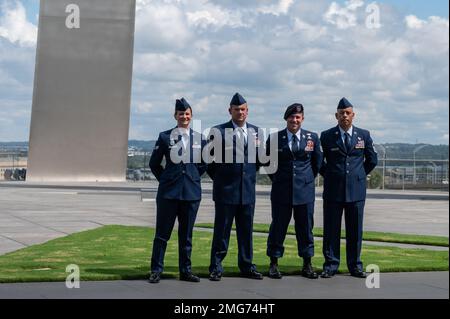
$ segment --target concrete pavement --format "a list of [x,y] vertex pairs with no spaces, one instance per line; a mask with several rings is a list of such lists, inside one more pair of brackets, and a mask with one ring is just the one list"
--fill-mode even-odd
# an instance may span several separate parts
[[0,299],[49,299],[75,299],[79,298],[88,299],[215,299],[343,299],[351,298],[356,299],[449,299],[449,272],[431,272],[429,273],[384,273],[380,275],[380,288],[367,289],[365,280],[351,277],[347,275],[338,275],[330,279],[309,280],[299,276],[289,276],[277,281],[266,277],[261,281],[248,279],[224,277],[221,282],[212,282],[203,278],[200,283],[188,283],[173,279],[164,279],[158,284],[150,284],[143,280],[137,281],[81,282],[79,289],[68,289],[63,282],[58,283],[0,284]]
[[[77,232],[112,224],[144,226],[154,226],[156,220],[155,213],[155,200],[157,184],[153,182],[141,183],[97,183],[44,185],[39,184],[0,182],[0,254],[2,254]],[[449,236],[449,215],[448,200],[442,200],[442,196],[448,197],[448,193],[439,193],[407,192],[408,197],[398,197],[398,191],[383,192],[379,191],[369,191],[370,194],[382,197],[384,193],[390,199],[374,198],[367,200],[364,225],[365,230],[432,235]],[[271,219],[269,195],[260,195],[269,192],[268,186],[258,186],[258,193],[255,217],[255,223],[269,223]],[[210,184],[204,184],[205,191],[197,219],[198,223],[212,223],[214,219],[214,204],[208,191]],[[315,225],[321,227],[323,223],[321,198],[316,200]],[[391,198],[395,195],[397,199]]]

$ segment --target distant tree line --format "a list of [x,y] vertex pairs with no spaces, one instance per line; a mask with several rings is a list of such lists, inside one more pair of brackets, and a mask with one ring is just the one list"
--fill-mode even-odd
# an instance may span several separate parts
[[[413,159],[413,153],[415,149],[419,146],[427,144],[419,144],[390,143],[386,144],[380,144],[386,148],[387,158],[396,159]],[[449,145],[430,145],[423,148],[415,154],[416,159],[426,159],[445,160],[449,159]]]

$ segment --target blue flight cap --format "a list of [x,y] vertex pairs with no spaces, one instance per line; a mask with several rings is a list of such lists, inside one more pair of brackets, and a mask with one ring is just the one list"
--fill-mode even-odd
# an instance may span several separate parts
[[189,109],[193,110],[192,109],[188,102],[183,98],[176,100],[175,111],[183,111],[183,112]]
[[287,107],[286,111],[284,115],[284,119],[287,120],[291,115],[300,113],[302,114],[304,113],[304,109],[303,105],[299,103],[295,103]]
[[236,93],[233,97],[230,103],[230,106],[239,106],[247,103],[247,101],[238,93]]
[[353,108],[353,106],[344,96],[340,101],[338,105],[337,109],[342,109],[351,108],[349,107]]

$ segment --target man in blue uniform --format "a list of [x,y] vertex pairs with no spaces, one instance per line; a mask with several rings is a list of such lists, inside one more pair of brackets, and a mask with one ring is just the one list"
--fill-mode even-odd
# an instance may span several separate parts
[[287,108],[284,118],[287,122],[287,128],[271,136],[267,141],[266,150],[270,149],[271,139],[278,139],[278,158],[275,163],[277,169],[275,173],[269,175],[272,181],[271,199],[272,207],[272,220],[267,245],[267,254],[270,258],[269,278],[279,279],[283,278],[278,268],[278,258],[283,257],[284,251],[283,245],[292,215],[294,215],[296,235],[299,256],[303,258],[303,266],[301,274],[305,277],[311,279],[318,279],[318,274],[313,270],[311,259],[314,254],[313,220],[315,196],[315,178],[318,174],[322,163],[322,155],[319,138],[317,134],[301,128],[304,117],[304,108],[302,104],[293,104]]
[[[159,186],[156,200],[157,208],[156,234],[153,243],[153,249],[151,261],[151,268],[150,283],[158,283],[164,268],[164,257],[168,241],[171,235],[175,221],[178,217],[179,270],[180,274],[180,280],[199,283],[200,279],[191,270],[192,233],[201,198],[201,176],[206,170],[206,165],[202,160],[201,154],[206,142],[202,135],[189,128],[192,116],[192,109],[186,100],[183,98],[176,101],[175,116],[177,127],[173,129],[160,133],[150,160],[150,166],[151,170],[159,182]],[[161,164],[164,158],[166,163],[164,168]]]
[[[250,160],[249,154],[254,154],[259,143],[258,128],[246,122],[248,114],[248,106],[246,100],[237,92],[231,100],[229,111],[232,118],[229,122],[217,126],[212,129],[214,133],[211,138],[214,143],[219,142],[221,152],[214,150],[214,161],[208,167],[208,173],[213,180],[213,199],[215,203],[215,217],[213,241],[211,250],[210,275],[210,281],[220,281],[223,274],[222,262],[227,253],[233,219],[236,219],[236,229],[238,245],[238,265],[243,277],[255,279],[263,279],[262,274],[257,271],[253,261],[253,247],[252,242],[253,222],[255,203],[255,195],[256,173],[260,165],[258,159]],[[233,132],[232,139],[228,138],[230,131]],[[242,161],[237,160],[242,156]]]
[[366,277],[360,257],[363,231],[363,217],[366,194],[366,177],[376,166],[378,160],[369,131],[355,127],[352,123],[355,116],[352,104],[344,97],[339,103],[336,115],[338,126],[321,133],[321,142],[325,159],[320,172],[324,179],[323,205],[324,213],[324,227],[323,250],[325,261],[321,277],[329,278],[335,275],[338,269],[340,261],[340,240],[342,213],[345,211],[347,268],[352,276],[360,278]]

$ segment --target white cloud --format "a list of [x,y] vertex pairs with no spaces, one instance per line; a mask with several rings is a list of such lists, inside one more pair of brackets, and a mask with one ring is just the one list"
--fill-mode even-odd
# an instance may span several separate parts
[[306,38],[308,40],[312,41],[317,39],[327,34],[327,29],[325,26],[317,25],[313,25],[306,22],[298,18],[294,18],[294,32],[298,32],[303,34]]
[[235,11],[224,10],[216,6],[208,6],[208,8],[197,11],[189,12],[186,13],[189,25],[206,29],[212,27],[217,29],[226,26],[233,28],[243,27],[247,27],[250,25],[243,21],[241,12]]
[[28,131],[31,115],[31,101],[17,98],[13,100],[4,99],[4,95],[0,93],[0,141],[24,141],[28,140],[29,131]]
[[198,57],[201,59],[209,58],[208,57],[211,51],[211,42],[208,40],[197,40],[193,45],[194,48],[197,56]]
[[265,14],[271,14],[276,16],[289,14],[288,13],[290,8],[294,2],[294,0],[278,0],[280,1],[276,4],[268,5],[264,5],[258,8],[257,11],[262,13]]
[[22,46],[31,47],[35,47],[37,40],[37,27],[28,21],[27,21],[25,8],[21,2],[17,1],[3,1],[0,5],[0,11],[2,14],[0,17],[0,37],[2,37],[13,43],[16,43]]
[[243,56],[238,57],[236,63],[236,67],[240,70],[244,72],[257,72],[262,70],[262,67],[258,61],[251,58],[246,55],[241,55]]
[[410,69],[412,65],[406,57],[410,52],[411,49],[410,44],[402,39],[399,39],[385,43],[385,47],[380,50],[378,58],[376,62],[374,62],[371,68],[371,75],[376,78],[382,79],[392,84],[401,84],[402,81],[407,79]]
[[449,46],[449,20],[437,17],[431,17],[427,20],[421,20],[421,27],[412,27],[408,25],[409,29],[406,31],[405,36],[406,41],[411,44],[411,47],[415,54],[419,55],[423,58],[429,56],[436,57],[436,55],[448,54]]
[[170,1],[157,1],[141,0],[137,9],[136,16],[136,47],[137,51],[164,51],[184,48],[192,37],[192,35],[188,27],[186,16],[180,7]]
[[139,115],[145,114],[152,113],[150,112],[154,111],[154,107],[152,103],[150,102],[138,102],[133,108],[132,106],[132,111],[137,114],[141,114]]
[[199,67],[195,58],[191,57],[185,57],[172,53],[161,54],[155,53],[149,53],[145,54],[139,54],[135,56],[134,69],[136,75],[141,76],[139,75],[149,76],[155,79],[162,80],[160,79],[179,81],[186,81],[192,78],[197,72]]
[[409,15],[405,17],[405,21],[408,27],[412,29],[419,29],[423,27],[426,23],[426,21],[420,19],[413,15]]
[[213,94],[214,95],[208,96],[204,96],[206,97],[201,98],[197,101],[192,101],[196,104],[193,104],[195,109],[195,114],[199,113],[204,114],[202,113],[207,113],[212,102],[213,103],[217,100],[217,96]]
[[12,77],[4,71],[0,69],[0,87],[4,89],[6,87],[12,88],[21,86],[21,83]]
[[348,10],[352,11],[356,10],[364,5],[364,1],[360,0],[348,0],[350,1],[346,1],[346,5]]

